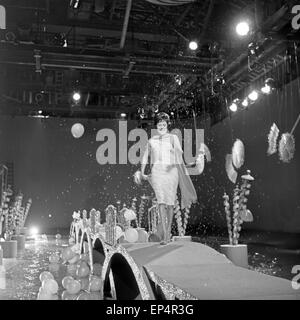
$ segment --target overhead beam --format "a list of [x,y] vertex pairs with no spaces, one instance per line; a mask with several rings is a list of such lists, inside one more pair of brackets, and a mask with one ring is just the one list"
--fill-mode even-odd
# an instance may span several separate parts
[[127,0],[127,4],[126,9],[124,20],[123,28],[121,38],[120,45],[120,49],[122,49],[124,48],[127,32],[129,20],[132,4],[132,0]]

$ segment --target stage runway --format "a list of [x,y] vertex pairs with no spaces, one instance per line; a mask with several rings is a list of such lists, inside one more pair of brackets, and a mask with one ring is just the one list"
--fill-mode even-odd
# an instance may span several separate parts
[[[178,241],[162,246],[157,243],[122,244],[147,276],[152,281],[157,283],[166,289],[165,292],[171,288],[182,290],[183,296],[188,299],[191,298],[203,300],[229,300],[236,299],[251,300],[255,299],[260,300],[300,300],[300,290],[293,290],[291,281],[284,279],[267,275],[254,271],[236,266],[228,260],[225,256],[213,249],[203,244],[192,242],[182,242]],[[291,280],[293,276],[291,273]]]

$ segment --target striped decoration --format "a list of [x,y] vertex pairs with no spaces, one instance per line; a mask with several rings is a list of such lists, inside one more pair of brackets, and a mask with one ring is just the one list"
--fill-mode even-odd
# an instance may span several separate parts
[[197,0],[145,0],[153,4],[162,5],[172,6],[188,4],[189,3],[195,2]]

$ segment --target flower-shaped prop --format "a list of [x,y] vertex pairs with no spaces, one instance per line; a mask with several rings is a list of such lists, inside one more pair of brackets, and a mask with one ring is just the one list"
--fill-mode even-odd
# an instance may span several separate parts
[[228,229],[229,241],[231,245],[238,245],[239,237],[240,239],[241,225],[245,222],[252,222],[253,218],[252,213],[247,208],[248,197],[250,193],[251,183],[255,179],[251,175],[250,170],[247,170],[247,175],[242,175],[242,182],[241,187],[237,184],[234,190],[233,199],[233,214],[231,214],[230,209],[229,196],[225,193],[223,197],[224,201],[224,206],[226,215],[227,227]]
[[211,162],[211,155],[210,151],[207,146],[203,143],[201,143],[198,155],[196,159],[196,167],[198,171],[198,174],[202,174],[204,170],[205,166],[205,157],[207,162]]
[[[293,134],[297,127],[300,121],[300,113],[291,131],[283,134],[281,136],[281,140],[280,138],[278,148],[279,158],[280,160],[285,163],[289,163],[294,157],[295,149],[295,138]],[[279,130],[275,124],[273,124],[273,125],[268,136],[269,147],[268,152],[269,155],[276,153],[277,149],[277,142],[279,134]]]
[[234,144],[232,148],[232,154],[230,154],[226,155],[225,164],[226,171],[227,175],[231,182],[235,184],[238,176],[238,171],[237,173],[236,169],[240,169],[243,165],[245,160],[245,148],[243,143],[241,140],[237,139]]
[[245,157],[245,148],[243,143],[241,140],[237,139],[234,144],[232,148],[232,162],[235,168],[239,169],[243,166]]
[[282,134],[279,144],[279,157],[282,162],[287,163],[288,163],[293,159],[295,151],[295,139],[293,135],[289,133],[286,133]]
[[280,132],[276,124],[274,122],[273,124],[268,135],[268,149],[267,153],[268,155],[272,155],[276,153],[277,151],[277,141],[279,136],[279,132]]

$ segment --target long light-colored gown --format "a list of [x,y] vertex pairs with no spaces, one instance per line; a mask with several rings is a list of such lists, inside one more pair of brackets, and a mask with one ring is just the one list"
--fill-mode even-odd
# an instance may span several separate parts
[[175,204],[178,185],[179,181],[178,170],[176,164],[175,149],[175,145],[181,149],[177,136],[168,134],[161,136],[155,136],[149,140],[151,160],[152,166],[150,182],[154,190],[157,200],[158,204],[164,204],[174,206]]

